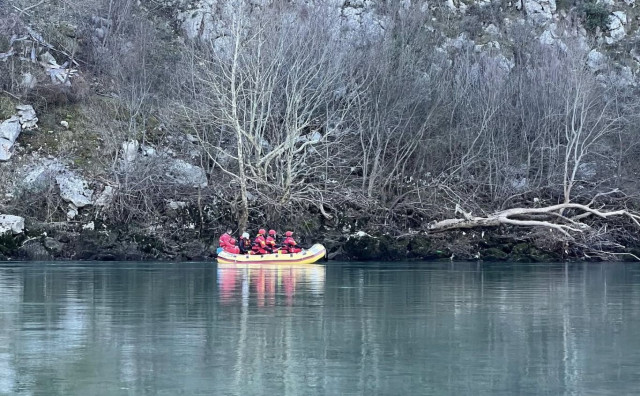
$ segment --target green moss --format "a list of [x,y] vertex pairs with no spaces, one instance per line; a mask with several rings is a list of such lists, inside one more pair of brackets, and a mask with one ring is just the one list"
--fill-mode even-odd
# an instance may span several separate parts
[[0,119],[4,120],[10,117],[16,113],[16,108],[17,102],[11,98],[7,96],[0,96]]

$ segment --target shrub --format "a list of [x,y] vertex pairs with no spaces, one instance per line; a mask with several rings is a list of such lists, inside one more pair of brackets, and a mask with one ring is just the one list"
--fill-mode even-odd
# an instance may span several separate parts
[[585,15],[585,28],[591,32],[595,32],[598,27],[602,30],[605,30],[607,26],[610,13],[609,9],[604,4],[592,2],[584,4],[583,8]]

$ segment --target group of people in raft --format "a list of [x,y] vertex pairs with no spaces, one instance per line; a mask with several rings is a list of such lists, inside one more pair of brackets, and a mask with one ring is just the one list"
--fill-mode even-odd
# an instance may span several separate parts
[[239,244],[236,246],[236,240],[231,236],[232,230],[228,229],[219,239],[219,246],[225,251],[234,254],[260,254],[258,255],[277,253],[296,253],[302,250],[297,244],[293,237],[293,231],[285,231],[285,239],[280,243],[277,242],[277,234],[275,230],[269,230],[268,235],[265,229],[260,229],[257,234],[253,242],[248,233],[244,232],[239,239]]

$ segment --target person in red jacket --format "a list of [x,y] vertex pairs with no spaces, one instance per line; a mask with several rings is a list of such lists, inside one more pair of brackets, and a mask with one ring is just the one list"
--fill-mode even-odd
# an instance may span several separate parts
[[260,229],[253,243],[252,248],[255,254],[266,254],[270,253],[268,245],[267,247],[265,236],[266,232],[264,229]]
[[226,252],[234,254],[238,254],[240,253],[240,249],[239,247],[234,244],[236,244],[236,240],[234,238],[230,238],[228,242],[224,249]]
[[231,235],[232,231],[229,227],[226,232],[219,238],[219,247],[223,248],[224,249],[227,245],[232,237]]
[[267,246],[271,251],[273,253],[277,253],[278,250],[277,245],[276,238],[277,234],[275,230],[271,229],[268,233],[270,235],[266,238],[266,242]]
[[301,250],[297,245],[296,241],[292,238],[293,232],[291,231],[286,231],[285,235],[286,237],[284,241],[283,242],[284,247],[288,253],[296,253],[301,251]]

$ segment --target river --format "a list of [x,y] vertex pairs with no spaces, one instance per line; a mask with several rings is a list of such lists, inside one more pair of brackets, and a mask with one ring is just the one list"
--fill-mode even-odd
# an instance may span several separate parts
[[0,395],[407,395],[488,394],[493,395],[582,394],[612,395],[637,394],[640,389],[640,265],[631,263],[581,264],[394,263],[329,263],[325,266],[244,268],[203,263],[0,263]]

